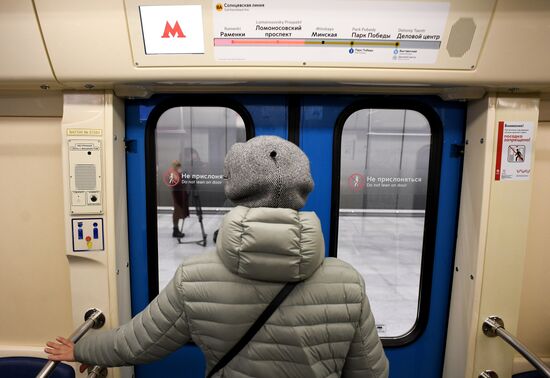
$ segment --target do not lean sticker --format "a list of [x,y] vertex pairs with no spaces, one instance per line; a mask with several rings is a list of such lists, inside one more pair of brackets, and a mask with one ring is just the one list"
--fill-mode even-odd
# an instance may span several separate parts
[[348,177],[348,184],[351,189],[355,192],[358,192],[362,190],[365,186],[366,180],[365,182],[365,178],[362,174],[356,173],[354,173]]
[[531,159],[533,148],[533,123],[528,121],[499,121],[498,126],[497,151],[496,161],[495,178],[496,181],[513,180],[529,180],[531,171]]

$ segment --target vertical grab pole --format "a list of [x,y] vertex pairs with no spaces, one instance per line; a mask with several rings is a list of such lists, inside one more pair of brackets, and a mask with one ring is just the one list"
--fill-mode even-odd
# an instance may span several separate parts
[[[81,339],[84,334],[91,328],[97,329],[102,327],[105,322],[105,317],[100,309],[92,308],[85,313],[85,322],[76,329],[68,338],[74,343]],[[36,376],[36,378],[45,378],[49,376],[53,371],[59,362],[60,361],[52,361],[50,360],[44,367]]]

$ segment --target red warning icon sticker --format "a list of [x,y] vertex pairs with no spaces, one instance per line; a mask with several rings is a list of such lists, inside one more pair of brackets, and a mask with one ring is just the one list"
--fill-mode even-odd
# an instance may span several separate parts
[[173,187],[179,184],[181,180],[181,174],[175,170],[171,168],[170,167],[163,175],[163,181],[167,186],[172,187]]
[[364,175],[358,173],[354,173],[348,177],[348,184],[350,188],[351,189],[355,192],[361,191],[364,187],[366,182],[365,179]]

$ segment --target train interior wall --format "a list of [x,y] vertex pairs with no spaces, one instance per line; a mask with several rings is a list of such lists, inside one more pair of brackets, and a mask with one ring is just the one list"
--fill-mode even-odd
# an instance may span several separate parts
[[[1,294],[4,304],[0,316],[0,355],[41,355],[42,345],[53,335],[70,333],[73,327],[70,288],[70,277],[64,243],[61,137],[61,93],[41,98],[35,94],[0,96],[0,133],[1,147],[0,162],[4,185],[2,191],[0,221],[3,236],[0,241],[0,266]],[[546,194],[550,172],[550,101],[541,101],[540,119],[537,135],[535,169],[533,177],[533,192],[529,215],[528,241],[523,264],[524,270],[517,334],[521,340],[540,356],[546,359],[550,358],[550,327],[545,321],[550,313],[550,302],[545,299],[549,283],[550,256],[547,252],[548,236],[546,226],[550,220],[550,202]],[[517,354],[513,364],[513,372],[528,371],[529,365]],[[40,107],[47,107],[48,111],[40,111]]]
[[[547,43],[550,9],[547,1],[485,0],[449,0],[453,22],[461,17],[483,17],[479,27],[487,32],[477,38],[468,58],[475,64],[464,69],[448,69],[454,60],[444,53],[434,67],[368,66],[339,64],[265,63],[236,68],[216,61],[211,47],[203,56],[145,56],[137,9],[140,1],[7,0],[0,3],[0,45],[4,47],[0,64],[0,169],[1,175],[0,212],[0,356],[43,356],[44,343],[56,335],[69,335],[80,322],[82,307],[98,303],[109,312],[107,327],[114,327],[129,316],[128,244],[124,148],[124,99],[131,97],[144,98],[154,93],[303,93],[440,95],[444,99],[468,101],[466,136],[469,140],[464,158],[456,263],[460,273],[454,276],[444,372],[444,377],[477,377],[481,368],[491,368],[491,362],[499,363],[504,377],[533,368],[500,339],[487,339],[480,331],[484,317],[502,309],[507,329],[550,365],[550,302],[547,289],[550,285],[550,234],[547,229],[550,222],[550,75]],[[79,120],[105,132],[106,254],[86,264],[70,254],[67,209],[66,128]],[[503,120],[532,120],[538,124],[532,175],[528,182],[494,183],[496,121]],[[210,1],[198,0],[205,10],[205,28],[211,37],[213,8]],[[101,287],[86,287],[88,268],[104,276]],[[81,107],[71,102],[74,94],[90,101]],[[111,376],[129,378],[128,370],[114,369]]]
[[[550,302],[547,298],[550,285],[550,254],[548,250],[550,243],[550,233],[548,233],[548,225],[550,221],[550,201],[548,197],[548,188],[550,188],[550,101],[541,101],[539,121],[536,140],[536,159],[534,165],[535,172],[533,180],[532,202],[530,212],[528,234],[528,240],[524,265],[524,274],[519,312],[517,335],[520,340],[524,340],[525,344],[548,364],[550,363],[550,327],[547,322],[550,317]],[[516,372],[531,370],[529,363],[519,355],[515,355],[514,366]]]
[[65,243],[63,211],[63,202],[60,129],[62,112],[62,99],[59,94],[51,96],[15,95],[0,95],[0,171],[3,177],[3,186],[0,198],[0,226],[1,230],[0,247],[0,281],[2,304],[0,314],[0,354],[5,355],[10,353],[35,356],[43,356],[41,345],[53,334],[67,335],[73,330],[68,263],[64,253]]

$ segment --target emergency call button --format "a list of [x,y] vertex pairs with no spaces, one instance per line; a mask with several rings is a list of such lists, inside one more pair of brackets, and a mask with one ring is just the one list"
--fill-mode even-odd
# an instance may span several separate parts
[[102,142],[101,137],[94,138],[90,136],[90,139],[67,139],[69,164],[68,175],[69,188],[71,195],[70,212],[72,215],[93,214],[99,214],[103,213],[102,198],[102,183],[103,171],[101,158],[102,154]]
[[99,205],[101,204],[100,197],[100,192],[98,191],[91,191],[87,193],[87,204],[88,206]]

